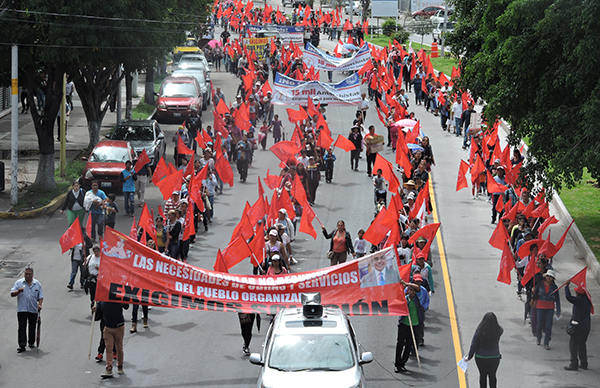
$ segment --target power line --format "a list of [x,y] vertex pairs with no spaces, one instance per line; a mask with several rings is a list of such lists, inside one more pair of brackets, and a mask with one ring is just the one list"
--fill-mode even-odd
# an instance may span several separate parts
[[[12,12],[28,14],[42,15],[64,17],[72,17],[89,19],[100,20],[118,21],[141,22],[155,23],[174,24],[185,24],[196,25],[196,22],[184,22],[149,19],[122,18],[112,17],[105,17],[88,15],[56,13],[36,11],[20,10],[8,10]],[[186,14],[175,14],[180,15],[190,16],[192,15]],[[204,16],[198,15],[193,16],[203,17]]]
[[0,42],[0,45],[7,46],[11,46],[16,45],[24,47],[36,47],[59,48],[82,49],[91,49],[99,51],[104,50],[117,50],[121,49],[130,50],[140,50],[157,49],[161,49],[172,50],[174,46],[156,46],[152,47],[146,46],[141,47],[139,46],[113,46],[109,47],[89,46],[60,45],[43,44],[23,43],[16,43]]

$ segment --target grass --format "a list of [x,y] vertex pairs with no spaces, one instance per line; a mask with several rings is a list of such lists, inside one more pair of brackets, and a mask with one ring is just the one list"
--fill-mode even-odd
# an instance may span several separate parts
[[28,187],[26,193],[20,197],[17,205],[12,208],[12,212],[17,212],[31,210],[39,208],[48,204],[56,197],[67,191],[70,185],[70,182],[64,181],[56,182],[56,190],[48,190],[35,184]]
[[67,161],[65,169],[65,176],[64,178],[60,176],[60,168],[55,169],[55,178],[57,182],[64,181],[69,183],[80,177],[82,173],[85,166],[86,162],[82,160],[71,160]]
[[[441,71],[449,78],[452,72],[452,67],[458,67],[458,62],[455,58],[450,56],[447,52],[445,57],[431,58],[432,64],[436,70]],[[375,35],[370,35],[367,40],[368,42],[384,47],[388,47],[390,38],[388,36],[382,35],[377,36]],[[431,55],[431,47],[427,45],[422,45],[419,43],[412,42],[412,47],[416,53],[422,48],[425,50],[426,54]]]
[[146,119],[154,112],[155,106],[147,104],[143,101],[140,101],[137,106],[133,109],[132,114],[132,119],[141,119],[145,120]]
[[593,180],[588,172],[585,171],[582,181],[574,187],[570,189],[562,189],[559,195],[566,206],[596,258],[600,258],[600,189],[597,181]]

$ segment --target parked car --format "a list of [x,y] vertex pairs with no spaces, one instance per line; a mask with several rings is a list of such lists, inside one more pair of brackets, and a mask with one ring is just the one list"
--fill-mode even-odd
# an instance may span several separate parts
[[95,180],[99,182],[99,188],[106,191],[122,192],[122,183],[119,179],[119,175],[125,167],[125,162],[130,160],[133,164],[136,158],[136,154],[132,146],[128,141],[116,140],[105,140],[99,142],[94,148],[88,158],[84,158],[87,162],[83,170],[82,177],[82,187],[87,190],[91,189],[91,182]]
[[195,54],[184,54],[176,65],[177,69],[202,69],[205,71],[206,81],[210,83],[210,74],[211,72],[209,63],[205,56],[200,53]]
[[201,108],[203,104],[202,91],[195,77],[169,77],[164,80],[157,95],[156,108],[157,106],[156,117],[159,122],[165,119],[174,119],[179,120],[184,119],[191,113],[191,109],[196,109],[201,117],[202,113]]
[[444,7],[440,6],[429,6],[427,7],[426,7],[421,10],[417,11],[412,14],[412,17],[416,19],[427,19],[429,18],[437,12],[444,9]]
[[[431,16],[430,20],[433,25],[436,26],[440,23],[444,23],[444,10],[440,10],[435,13],[435,14]],[[447,9],[447,20],[449,20],[453,13],[453,9],[449,9],[448,11]]]
[[202,110],[206,110],[208,105],[210,104],[211,90],[210,92],[209,85],[205,79],[205,71],[202,69],[177,69],[172,72],[171,77],[186,77],[193,76],[198,82],[200,86],[202,93],[203,97],[203,101]]
[[297,8],[301,5],[303,7],[305,7],[307,4],[306,0],[293,0],[292,6],[294,7],[292,8]]
[[112,140],[122,140],[130,142],[134,150],[139,155],[145,149],[150,159],[153,170],[161,157],[165,155],[166,145],[165,136],[156,120],[122,120],[108,137]]
[[[362,9],[362,5],[360,1],[353,1],[353,5],[352,12],[353,10],[353,15],[359,15]],[[351,12],[351,7],[349,2],[348,1],[344,9],[344,13],[348,16]]]
[[439,41],[442,37],[444,33],[450,33],[454,31],[454,23],[452,22],[447,22],[445,32],[444,29],[444,22],[440,23],[434,28],[432,32],[433,38],[438,40]]
[[174,62],[177,62],[184,54],[189,53],[196,53],[201,51],[198,45],[198,41],[194,38],[188,37],[185,42],[180,45],[175,47],[173,51],[174,58]]
[[360,353],[360,346],[348,317],[338,308],[327,307],[312,304],[297,308],[287,308],[280,311],[275,317],[267,332],[261,353],[250,354],[250,363],[262,366],[256,387],[309,387],[313,386],[328,387],[365,387],[363,365],[372,361],[373,357],[370,352]]

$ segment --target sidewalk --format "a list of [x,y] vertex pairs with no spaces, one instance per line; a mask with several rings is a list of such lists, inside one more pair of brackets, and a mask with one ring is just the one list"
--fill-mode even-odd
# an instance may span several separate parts
[[[20,193],[22,188],[34,182],[37,173],[39,146],[34,124],[30,113],[22,113],[19,106],[18,141],[19,152],[18,163],[18,182]],[[73,99],[74,107],[68,119],[67,130],[66,155],[68,160],[74,157],[89,144],[87,121],[81,103],[76,92]],[[4,117],[0,116],[0,161],[4,163],[5,175],[5,190],[0,193],[0,213],[9,211],[11,207],[10,201],[11,181],[11,110],[3,111]],[[104,118],[100,135],[101,140],[116,123],[116,111],[112,114],[109,109]],[[133,107],[137,106],[144,94],[144,75],[139,76],[137,91],[137,97],[133,97]],[[60,143],[55,141],[55,156],[56,168],[59,168]],[[122,90],[122,118],[124,118],[125,110],[125,88],[123,83]]]

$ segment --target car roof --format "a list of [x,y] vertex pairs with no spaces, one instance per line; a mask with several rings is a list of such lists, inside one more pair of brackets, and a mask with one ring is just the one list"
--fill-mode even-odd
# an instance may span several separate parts
[[156,120],[147,120],[139,119],[141,120],[128,119],[124,119],[126,120],[121,120],[118,125],[121,126],[149,126],[153,125],[156,121]]
[[99,142],[98,142],[94,148],[104,147],[107,146],[111,147],[128,148],[129,141],[117,140],[104,140]]
[[302,315],[302,308],[287,308],[281,311],[274,322],[273,332],[277,334],[346,334],[349,332],[347,316],[338,308],[324,307],[322,316],[318,318],[308,318]]
[[178,77],[168,76],[163,82],[163,84],[170,83],[194,83],[198,81],[192,76],[176,76]]

